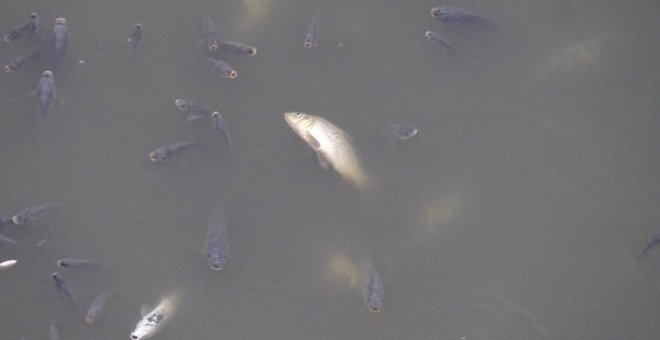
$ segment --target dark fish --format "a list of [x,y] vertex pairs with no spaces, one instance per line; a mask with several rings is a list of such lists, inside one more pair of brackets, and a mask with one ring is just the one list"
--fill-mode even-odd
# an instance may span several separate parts
[[0,234],[0,245],[7,244],[12,244],[10,245],[18,246],[18,243],[12,239],[2,234]]
[[190,100],[182,99],[175,99],[175,105],[182,111],[188,113],[187,121],[190,122],[206,117],[210,116],[210,112],[204,108],[200,105]]
[[110,293],[111,292],[103,292],[97,296],[97,298],[93,301],[88,310],[86,315],[85,320],[88,324],[92,324],[99,318],[101,314],[106,300]]
[[652,250],[659,242],[660,244],[660,233],[658,233],[651,239],[643,249],[638,256],[638,258],[640,258],[644,256]]
[[14,40],[20,37],[21,33],[26,26],[27,26],[27,24],[23,24],[23,25],[18,26],[4,36],[4,40],[5,42],[9,42]]
[[369,268],[365,284],[364,291],[364,298],[365,302],[369,308],[373,312],[380,312],[383,306],[384,288],[380,276],[374,268]]
[[222,50],[232,52],[241,55],[254,56],[257,52],[256,48],[247,44],[239,42],[223,41],[218,44]]
[[222,270],[228,260],[230,255],[227,228],[223,212],[221,212],[218,217],[211,221],[207,234],[206,247],[206,256],[210,269],[215,270]]
[[132,46],[134,52],[136,50],[140,41],[142,37],[142,25],[141,23],[137,23],[137,24],[131,35],[130,41]]
[[9,42],[19,38],[24,30],[30,30],[37,38],[40,28],[39,21],[39,17],[37,13],[31,13],[29,18],[27,22],[14,28],[14,29],[4,36],[4,42]]
[[476,18],[474,13],[464,8],[455,6],[440,6],[431,9],[431,17],[447,22],[457,22],[468,21]]
[[215,27],[211,19],[206,15],[203,20],[203,35],[206,42],[207,47],[210,51],[214,51],[218,49],[218,38]]
[[312,48],[317,46],[317,37],[318,27],[320,19],[320,8],[316,10],[316,11],[309,23],[306,31],[304,37],[304,47],[308,48]]
[[212,120],[213,125],[216,130],[222,137],[226,143],[231,153],[233,153],[233,143],[229,131],[228,126],[225,120],[217,110],[211,114]]
[[3,70],[8,73],[17,70],[24,62],[37,56],[41,53],[37,50],[29,54],[21,56],[11,58],[10,62],[3,67]]
[[36,214],[40,212],[45,209],[56,206],[55,204],[47,204],[43,205],[30,207],[24,209],[12,216],[12,220],[14,224],[19,225],[28,223],[34,220]]
[[211,67],[211,71],[217,73],[220,77],[225,78],[229,78],[233,79],[237,77],[237,71],[231,66],[225,62],[220,60],[208,57],[207,59],[209,64]]
[[450,44],[448,40],[437,33],[432,31],[426,31],[425,33],[425,37],[430,41],[442,47],[448,51],[452,53],[456,53],[456,51],[453,46],[453,45]]
[[403,141],[408,140],[414,137],[418,133],[418,129],[410,125],[404,124],[390,124],[387,129],[390,133],[390,135],[399,140]]
[[94,267],[98,265],[94,262],[88,260],[73,258],[64,258],[57,261],[57,266],[68,269]]
[[196,142],[189,142],[180,142],[164,145],[159,147],[150,153],[149,156],[150,159],[155,162],[164,160],[168,158],[173,154],[178,152],[188,147],[201,144],[202,143]]
[[55,283],[57,290],[64,296],[70,299],[77,305],[77,300],[74,293],[72,288],[58,272],[53,272],[52,277]]
[[60,17],[55,20],[55,24],[53,28],[53,46],[56,60],[58,63],[66,50],[68,45],[70,34],[66,18]]

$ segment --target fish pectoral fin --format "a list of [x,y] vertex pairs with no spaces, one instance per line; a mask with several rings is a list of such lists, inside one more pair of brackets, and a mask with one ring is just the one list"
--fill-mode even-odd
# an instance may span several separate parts
[[328,161],[320,152],[316,152],[317,160],[318,158],[319,163],[324,170],[328,170],[330,168],[330,164]]
[[314,150],[318,150],[320,148],[320,144],[318,140],[310,134],[308,133],[306,133],[302,135],[302,137]]
[[141,307],[141,312],[140,310],[141,317],[143,317],[149,313],[151,309],[147,304],[143,304]]

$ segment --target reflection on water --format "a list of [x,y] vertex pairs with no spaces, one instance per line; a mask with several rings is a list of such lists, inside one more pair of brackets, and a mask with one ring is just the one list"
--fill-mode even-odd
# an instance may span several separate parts
[[[557,0],[538,6],[521,2],[417,3],[394,1],[243,1],[167,3],[121,1],[54,3],[27,1],[4,6],[0,19],[5,35],[35,10],[40,15],[45,49],[56,17],[66,17],[72,36],[59,66],[50,50],[0,78],[0,216],[3,220],[0,243],[0,298],[4,305],[0,325],[3,339],[44,339],[52,326],[66,339],[127,339],[144,303],[155,303],[171,290],[182,295],[175,317],[153,339],[316,339],[649,339],[660,332],[657,295],[659,251],[635,258],[657,231],[659,188],[657,42],[660,6],[652,2],[584,2]],[[291,110],[322,116],[348,132],[376,187],[365,196],[344,183],[336,172],[323,170],[281,116]],[[203,245],[219,201],[225,213],[231,257],[221,271],[210,270]],[[219,38],[252,44],[260,51],[254,56],[205,49],[200,24],[205,14],[213,19]],[[44,69],[53,69],[62,103],[55,103],[47,121],[38,118],[33,92]],[[207,116],[187,122],[173,102],[184,97],[222,115],[232,152]],[[363,296],[370,266],[377,269],[388,294],[381,313],[370,313]],[[481,24],[446,23],[430,17],[430,7],[459,4],[482,17]],[[182,141],[204,142],[163,162],[151,162],[147,156],[158,146]],[[1,62],[33,52],[36,44],[26,34],[0,48]],[[58,203],[58,209],[42,211],[31,223],[15,225],[9,220],[23,208],[49,202]],[[206,56],[224,61],[240,72],[236,79],[220,79],[203,64]],[[309,21],[319,8],[318,47],[308,50],[301,45]],[[81,308],[58,296],[52,273],[57,270],[67,280]],[[410,124],[419,131],[412,139],[395,141],[382,130],[395,124]],[[99,294],[112,290],[97,321],[85,323],[86,309]],[[58,268],[57,259],[85,258],[99,265],[94,270]],[[433,31],[450,41],[457,53],[450,54],[427,41],[425,31]],[[145,27],[135,54],[126,39],[139,21]]]

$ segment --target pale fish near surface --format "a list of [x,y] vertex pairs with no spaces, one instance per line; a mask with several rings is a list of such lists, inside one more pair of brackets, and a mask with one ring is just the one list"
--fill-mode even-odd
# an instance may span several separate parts
[[7,260],[0,263],[0,270],[5,270],[11,268],[16,265],[17,261],[18,260],[13,259],[11,260]]
[[353,148],[350,136],[344,131],[325,119],[321,117],[299,112],[285,112],[284,117],[288,125],[315,151],[320,164],[325,170],[331,166],[339,173],[344,180],[354,185],[363,192],[369,187],[367,178],[361,166],[354,148]]
[[150,338],[158,332],[163,326],[167,324],[174,313],[180,301],[180,296],[176,293],[172,293],[172,294],[162,299],[159,305],[149,312],[145,312],[145,309],[143,305],[142,317],[136,325],[135,329],[131,332],[130,337],[133,340],[141,340]]

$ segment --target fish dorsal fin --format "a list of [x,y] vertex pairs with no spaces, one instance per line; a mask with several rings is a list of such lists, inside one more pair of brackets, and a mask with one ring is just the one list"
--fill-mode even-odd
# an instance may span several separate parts
[[308,133],[304,133],[303,136],[302,136],[305,141],[316,150],[317,150],[320,148],[320,144],[318,140],[310,134]]
[[147,304],[143,304],[141,308],[140,314],[141,312],[141,317],[143,317],[148,314],[151,310],[151,309]]
[[320,152],[316,152],[317,160],[318,158],[319,163],[324,170],[328,170],[330,168],[330,164],[328,161]]

